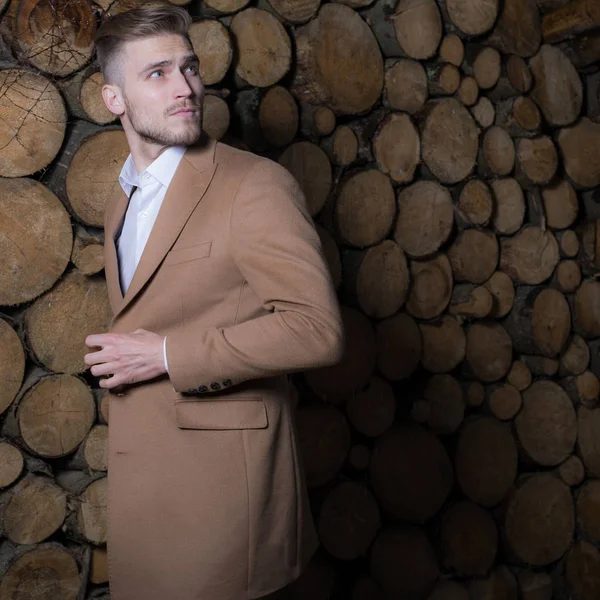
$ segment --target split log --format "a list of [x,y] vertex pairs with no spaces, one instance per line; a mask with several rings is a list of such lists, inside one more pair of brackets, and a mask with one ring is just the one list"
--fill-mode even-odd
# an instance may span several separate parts
[[594,279],[588,279],[583,282],[575,293],[574,298],[574,326],[577,332],[585,339],[590,339],[600,336],[600,296],[600,282]]
[[268,3],[276,13],[285,21],[292,24],[300,24],[310,20],[315,16],[321,4],[321,0],[268,0]]
[[560,49],[566,54],[569,59],[577,69],[584,69],[592,65],[600,59],[600,32],[592,32],[588,35],[583,35],[574,39],[559,44]]
[[464,330],[456,318],[451,315],[444,315],[437,321],[419,324],[423,348],[421,361],[423,368],[433,373],[444,373],[452,371],[465,357],[467,344]]
[[438,438],[420,426],[409,424],[405,425],[397,424],[376,440],[372,455],[369,473],[370,481],[374,492],[383,508],[397,518],[417,522],[425,521],[436,514],[448,497],[453,483],[452,466],[446,450]]
[[561,253],[564,257],[573,258],[577,256],[580,248],[579,239],[574,230],[566,230],[555,233],[559,244]]
[[431,595],[427,597],[427,600],[469,600],[469,595],[467,590],[462,583],[460,583],[454,580],[446,579],[441,579],[432,592]]
[[54,285],[68,264],[73,241],[71,225],[68,213],[55,195],[43,185],[30,178],[0,179],[0,195],[5,201],[0,206],[0,248],[3,259],[3,265],[0,269],[0,305],[14,305],[32,300]]
[[586,97],[585,101],[586,105],[586,115],[596,122],[600,122],[600,72],[595,72],[597,73],[590,74],[585,77],[585,85]]
[[448,249],[447,254],[451,264],[453,276],[456,281],[464,281],[479,284],[485,282],[492,274],[497,267],[499,250],[498,241],[496,237],[492,232],[473,229],[462,230]]
[[492,215],[494,207],[492,195],[489,186],[483,181],[479,179],[469,179],[460,187],[460,191],[458,195],[457,208],[459,219],[459,223],[468,226],[483,226],[487,225]]
[[438,435],[448,435],[454,433],[459,427],[463,420],[466,407],[463,397],[463,391],[461,385],[451,374],[435,374],[427,381],[421,402],[426,405],[427,418],[423,422],[430,430]]
[[[315,19],[295,30],[296,61],[294,78],[291,90],[294,95],[303,100],[316,104],[325,104],[338,114],[357,114],[369,110],[380,96],[383,85],[383,60],[375,37],[368,25],[361,18],[357,12],[346,6],[335,4],[325,4]],[[355,85],[355,81],[362,81],[360,86]]]
[[446,22],[452,29],[456,28],[460,33],[466,37],[478,36],[489,31],[493,26],[498,14],[499,3],[498,0],[478,0],[474,1],[466,0],[441,0],[440,5]]
[[517,96],[525,94],[529,92],[533,82],[533,78],[527,62],[521,57],[510,53],[502,58],[502,64],[499,78],[494,88],[488,91],[487,95],[489,99],[498,102]]
[[21,340],[16,332],[8,321],[0,318],[0,414],[4,412],[11,404],[17,395],[23,381],[25,371],[26,357]]
[[[398,215],[393,234],[396,241],[410,258],[423,258],[434,254],[449,237],[452,230],[454,217],[452,201],[448,189],[435,182],[422,180],[402,189],[398,195]],[[368,194],[368,204],[373,205],[373,194]]]
[[346,167],[350,165],[357,159],[358,151],[358,140],[352,128],[346,125],[342,125],[337,127],[332,135],[326,138],[321,141],[321,146],[328,155],[332,163],[339,166]]
[[485,389],[483,383],[476,381],[463,382],[463,386],[466,405],[472,407],[478,407],[482,405],[485,399]]
[[428,80],[428,90],[430,96],[441,96],[452,95],[458,90],[460,83],[460,72],[457,66],[448,63],[434,63],[427,65],[426,71]]
[[545,14],[542,21],[542,32],[545,43],[555,43],[568,38],[574,37],[593,29],[600,27],[600,8],[595,0],[574,0]]
[[367,388],[349,397],[346,404],[346,411],[349,421],[358,432],[366,436],[374,438],[380,436],[393,425],[396,409],[396,401],[391,385],[381,377],[373,376],[370,381]]
[[330,233],[316,222],[315,227],[317,231],[330,273],[334,287],[337,291],[341,283],[342,275],[342,270],[340,254],[338,247]]
[[596,480],[588,480],[582,487],[577,495],[576,506],[577,520],[582,532],[587,538],[596,543],[600,542],[600,513],[597,508],[600,507],[600,481]]
[[358,153],[357,160],[363,164],[374,162],[374,157],[372,151],[372,140],[375,133],[381,122],[387,116],[388,112],[383,106],[375,109],[362,118],[355,119],[348,123],[355,134],[358,142]]
[[369,26],[375,36],[382,53],[387,58],[402,57],[404,53],[399,44],[394,25],[394,15],[397,4],[397,0],[381,0],[375,2],[369,7],[361,11],[361,15]]
[[74,556],[76,553],[55,542],[49,542],[33,548],[29,547],[5,548],[9,557],[4,572],[0,574],[0,598],[17,598],[21,595],[26,598],[38,600],[48,593],[62,600],[77,600],[84,595],[79,590],[85,591],[87,583],[79,568],[78,563]]
[[507,376],[507,382],[519,391],[523,391],[531,385],[532,381],[532,374],[528,366],[520,360],[515,360]]
[[416,168],[420,161],[421,147],[419,133],[409,116],[405,114],[392,113],[381,123],[373,139],[373,150],[376,162],[381,172],[390,176],[395,183],[410,183],[414,178]]
[[522,406],[522,397],[520,391],[510,383],[504,383],[493,386],[489,391],[488,398],[488,406],[491,413],[498,419],[502,421],[506,421],[514,419],[519,412]]
[[539,132],[542,121],[540,112],[536,104],[528,96],[517,96],[503,101],[496,106],[496,125],[500,125],[504,129],[512,136],[516,138],[525,137],[535,137]]
[[571,332],[571,313],[569,305],[563,294],[556,290],[541,286],[530,286],[522,285],[517,288],[513,308],[503,323],[511,336],[514,348],[517,352],[527,354],[538,354],[549,357],[556,357],[564,347]]
[[[104,223],[104,213],[107,201],[114,197],[120,186],[118,179],[118,174],[129,153],[129,146],[124,132],[119,130],[104,130],[89,136],[83,141],[73,156],[68,169],[65,182],[67,195],[70,206],[76,215],[83,223],[101,228]],[[90,179],[90,173],[94,173],[94,177]]]
[[328,157],[320,147],[308,141],[301,141],[293,144],[286,149],[279,158],[279,163],[291,172],[298,182],[306,199],[310,215],[314,216],[320,212],[330,192],[332,184],[332,172]]
[[575,334],[571,339],[565,349],[560,358],[560,376],[575,375],[580,375],[587,369],[590,363],[590,350],[588,345],[582,337]]
[[470,76],[467,76],[462,78],[457,94],[459,100],[467,107],[473,106],[477,101],[479,97],[479,86],[476,79]]
[[501,127],[496,125],[491,127],[485,132],[479,153],[478,160],[478,172],[481,177],[489,177],[506,176],[512,172],[515,162],[515,146],[513,141],[508,132]]
[[457,67],[460,67],[464,57],[464,44],[460,37],[451,33],[446,35],[445,35],[440,44],[438,51],[439,61],[449,63]]
[[229,128],[230,122],[230,113],[228,105],[225,100],[216,95],[210,94],[206,94],[203,105],[202,118],[202,128],[208,136],[216,140],[220,140],[226,133]]
[[566,578],[576,598],[580,600],[593,600],[600,595],[600,551],[592,544],[583,540],[574,543],[570,549],[567,557],[565,570]]
[[334,479],[341,469],[346,459],[350,446],[350,433],[348,425],[342,413],[333,406],[327,405],[309,405],[298,410],[296,416],[299,440],[299,447],[305,469],[307,486],[311,488],[320,486]]
[[513,237],[500,239],[500,269],[509,275],[514,282],[532,285],[540,284],[550,277],[559,261],[559,255],[558,244],[554,235],[535,226],[527,226]]
[[578,405],[581,404],[592,407],[596,406],[600,392],[600,381],[596,375],[587,369],[583,373],[576,376],[570,376],[566,377],[560,381],[562,387],[574,404]]
[[495,213],[492,221],[495,231],[500,234],[511,235],[517,232],[523,224],[525,216],[525,199],[522,188],[516,180],[512,178],[504,178],[493,181],[491,185],[493,191],[495,202]]
[[[374,0],[332,0],[335,2],[341,3],[353,8],[362,8],[368,6],[373,3]],[[290,0],[293,1],[295,0]]]
[[[505,521],[505,530],[508,541],[515,554],[525,563],[534,566],[543,566],[548,565],[563,556],[572,542],[574,531],[574,510],[573,501],[569,488],[559,479],[550,473],[539,473],[524,479],[509,498]],[[541,510],[542,505],[545,509]]]
[[285,29],[278,19],[268,12],[254,8],[248,8],[234,15],[230,25],[230,29],[236,43],[237,57],[235,61],[235,72],[238,77],[252,86],[261,87],[268,87],[278,82],[289,71],[291,64],[291,41]]
[[344,291],[347,297],[357,303],[368,316],[379,319],[391,316],[401,308],[405,300],[409,285],[409,273],[406,258],[400,247],[394,242],[390,240],[384,240],[381,244],[371,247],[366,251],[346,250],[343,255],[343,271]]
[[592,478],[596,478],[600,477],[600,408],[590,408],[582,405],[577,408],[577,420],[578,428],[577,439],[579,454],[584,463],[588,477]]
[[428,98],[428,84],[427,75],[423,66],[418,61],[410,59],[386,60],[384,95],[383,100],[386,105],[393,109],[413,114],[421,110]]
[[443,555],[443,564],[458,576],[484,576],[492,566],[495,560],[498,548],[498,533],[495,522],[489,512],[472,502],[463,500],[455,504],[446,511],[442,517],[440,529],[441,548]]
[[69,469],[73,470],[94,471],[107,471],[108,465],[108,429],[106,425],[96,425],[90,431],[75,453],[66,461],[65,466]]
[[249,2],[249,0],[205,0],[205,4],[211,9],[220,13],[226,14],[235,12],[245,7]]
[[430,170],[442,183],[453,184],[467,177],[474,168],[479,145],[478,130],[468,110],[454,98],[445,98],[437,100],[432,100],[427,103],[419,117],[421,132],[422,156],[425,163]]
[[36,360],[51,371],[71,374],[82,373],[88,368],[84,362],[83,357],[89,350],[85,343],[87,335],[107,332],[112,315],[105,282],[102,278],[88,277],[76,271],[72,271],[50,290],[33,303],[26,311],[24,323],[28,343]]
[[398,381],[408,378],[416,369],[421,359],[422,351],[422,340],[418,325],[408,314],[400,313],[388,319],[378,322],[376,330],[377,358],[377,366],[380,372],[388,379],[392,381]]
[[320,541],[323,546],[331,555],[340,560],[349,561],[368,554],[369,548],[381,526],[381,521],[378,504],[372,493],[365,485],[352,481],[346,481],[339,484],[328,493],[321,506],[317,526]]
[[509,569],[504,565],[500,565],[495,568],[484,578],[473,579],[470,584],[469,589],[470,600],[518,600],[518,589],[516,579]]
[[16,446],[9,442],[1,441],[0,444],[0,488],[5,488],[11,485],[18,479],[22,472],[25,465],[25,461],[22,452]]
[[579,264],[573,260],[561,260],[557,266],[553,277],[550,282],[550,286],[564,293],[572,293],[576,291],[581,284],[582,276]]
[[476,120],[483,129],[486,129],[493,125],[495,118],[495,108],[491,101],[486,97],[480,97],[476,104],[470,108],[471,113]]
[[512,487],[517,475],[518,457],[516,445],[508,424],[503,423],[492,417],[479,416],[470,420],[463,426],[458,439],[455,460],[456,477],[464,494],[471,500],[484,507],[493,507],[505,498]]
[[468,75],[475,77],[479,87],[485,90],[493,88],[499,80],[501,72],[501,55],[495,48],[472,43],[466,46],[465,51],[465,56],[462,65],[463,71]]
[[431,319],[441,314],[448,305],[452,293],[453,285],[452,272],[450,262],[445,254],[440,253],[429,260],[411,260],[409,265],[410,273],[410,282],[409,293],[406,305],[407,312],[415,318],[424,319]]
[[[335,206],[335,215],[340,234],[344,241],[352,246],[363,247],[370,246],[380,243],[388,234],[392,226],[396,211],[396,204],[393,189],[389,178],[376,169],[369,169],[351,174],[340,184],[341,188]],[[307,177],[312,175],[312,171],[306,170]],[[399,244],[406,253],[407,250],[403,244]]]
[[492,311],[494,300],[490,292],[483,286],[478,286],[471,284],[459,284],[454,287],[449,307],[449,313],[455,316],[470,319],[487,317]]
[[44,378],[25,393],[19,403],[18,414],[18,423],[22,440],[29,450],[38,456],[51,458],[64,456],[72,452],[83,441],[93,425],[95,414],[95,404],[89,387],[80,379],[67,375],[54,375]]
[[379,533],[371,549],[370,558],[370,571],[373,577],[380,585],[386,598],[421,598],[427,596],[432,590],[439,576],[439,570],[435,553],[427,536],[421,528],[411,527],[388,526]]
[[91,482],[85,489],[81,495],[76,514],[76,525],[77,529],[74,537],[95,544],[105,544],[107,540],[107,477],[101,477]]
[[194,50],[199,58],[199,72],[203,83],[207,86],[217,84],[224,78],[230,67],[233,57],[233,44],[228,30],[222,23],[215,19],[201,19],[193,22],[188,30],[188,34]]
[[67,512],[67,494],[53,482],[50,478],[36,475],[27,475],[8,491],[2,497],[3,510],[2,529],[7,538],[18,544],[36,544],[42,542],[59,529],[65,520]]
[[268,143],[278,148],[287,146],[292,142],[298,130],[299,124],[299,118],[297,105],[292,95],[284,87],[276,86],[269,89],[265,95],[261,99],[258,111],[258,117],[263,134]]
[[592,188],[600,185],[600,154],[596,151],[600,140],[600,123],[595,123],[586,117],[582,117],[575,126],[561,129],[558,135],[558,143],[562,156],[566,173],[575,185],[586,188]]
[[[336,119],[335,115],[331,109],[325,106],[318,106],[304,102],[300,102],[300,131],[305,135],[312,138],[325,136],[331,134],[335,128],[336,124]],[[292,100],[295,107],[295,102],[292,96]]]
[[19,44],[19,56],[41,71],[58,76],[71,75],[91,60],[93,49],[93,41],[96,30],[96,21],[90,3],[85,0],[62,0],[50,3],[28,0],[17,5],[13,24],[15,36]]
[[393,20],[396,35],[399,47],[406,57],[421,60],[433,57],[437,50],[441,41],[443,32],[441,15],[435,0],[400,0],[397,4]]
[[563,180],[549,187],[545,187],[542,191],[542,196],[547,226],[552,229],[565,229],[571,226],[575,221],[578,215],[579,207],[578,199],[575,191],[567,181]]
[[327,401],[336,402],[364,389],[374,372],[377,358],[375,332],[371,322],[361,311],[342,305],[342,318],[346,340],[342,359],[334,366],[315,369],[308,371],[304,374],[305,381],[316,394]]
[[505,0],[498,18],[487,42],[505,54],[513,54],[525,58],[533,56],[538,50],[542,41],[541,22],[539,10],[534,0]]
[[515,289],[514,285],[510,277],[501,271],[495,271],[489,279],[483,284],[492,295],[494,301],[492,310],[489,316],[493,318],[501,318],[507,315],[510,311],[514,303]]
[[520,355],[519,359],[524,362],[531,371],[533,376],[544,377],[551,377],[557,374],[560,364],[558,359],[545,357],[534,355]]
[[109,579],[108,570],[108,558],[106,549],[100,548],[94,548],[92,551],[89,580],[91,583],[96,584],[108,583]]
[[65,135],[67,116],[63,99],[55,86],[46,77],[28,70],[18,69],[8,69],[0,71],[0,112],[4,124],[0,132],[0,177],[20,177],[32,174],[46,167],[53,161],[60,149]]
[[578,486],[585,480],[585,468],[580,458],[575,455],[570,455],[564,462],[560,464],[556,471],[563,482],[570,487]]
[[[240,132],[240,149],[249,150],[256,152],[265,152],[270,148],[269,144],[265,138],[258,115],[262,93],[260,88],[255,87],[250,89],[241,89],[235,96],[233,107],[234,112]],[[229,144],[236,146],[237,139]]]
[[577,437],[577,423],[575,411],[572,402],[565,392],[557,383],[547,380],[538,380],[522,393],[523,401],[523,408],[515,419],[516,432],[520,443],[527,456],[538,464],[544,466],[556,466],[565,460],[573,451]]
[[517,161],[515,171],[515,178],[525,187],[531,187],[537,185],[544,185],[550,183],[558,168],[558,154],[555,146],[551,138],[547,136],[539,136],[531,139],[523,138],[517,142],[516,147]]
[[466,335],[466,360],[470,369],[476,378],[487,383],[499,380],[508,373],[512,364],[512,341],[506,330],[501,324],[494,322],[478,322],[469,326]]
[[370,460],[370,449],[366,446],[362,444],[355,444],[350,450],[347,458],[347,462],[350,467],[356,471],[363,472],[367,470]]
[[545,44],[530,61],[530,66],[533,74],[534,84],[530,97],[538,104],[546,120],[550,125],[563,126],[573,123],[578,117],[581,111],[583,99],[583,91],[581,79],[575,68],[564,53],[559,48]]
[[80,225],[76,225],[75,230],[76,233],[71,254],[71,261],[77,268],[80,271],[86,275],[93,275],[98,273],[104,269],[104,247],[100,236],[92,235]]

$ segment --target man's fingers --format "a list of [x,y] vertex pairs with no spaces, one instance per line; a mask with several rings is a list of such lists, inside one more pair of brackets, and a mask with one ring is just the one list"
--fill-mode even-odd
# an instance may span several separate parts
[[115,358],[104,349],[99,351],[91,353],[84,354],[84,363],[87,365],[93,365],[106,362]]
[[96,364],[90,368],[91,373],[95,376],[100,376],[115,373],[117,366],[113,363],[105,363],[103,364]]
[[86,337],[85,344],[90,347],[100,347],[102,348],[109,342],[114,338],[114,334],[91,334]]
[[102,379],[99,380],[99,384],[101,388],[106,389],[112,389],[124,383],[121,376],[115,375],[108,378]]

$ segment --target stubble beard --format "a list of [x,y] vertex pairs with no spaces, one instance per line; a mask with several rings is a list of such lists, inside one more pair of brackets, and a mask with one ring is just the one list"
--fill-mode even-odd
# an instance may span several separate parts
[[180,132],[175,132],[170,130],[164,126],[158,126],[149,119],[145,122],[137,116],[135,109],[125,96],[124,100],[127,110],[127,115],[133,129],[144,142],[163,146],[189,146],[195,144],[200,138],[202,133],[201,122],[201,111],[198,112],[198,118],[190,122],[188,128]]

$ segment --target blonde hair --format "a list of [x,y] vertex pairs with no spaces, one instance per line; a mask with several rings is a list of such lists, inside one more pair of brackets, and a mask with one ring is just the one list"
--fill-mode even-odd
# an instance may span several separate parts
[[94,39],[96,56],[106,83],[122,85],[122,74],[120,66],[120,57],[123,46],[128,42],[159,35],[170,34],[177,34],[189,40],[188,30],[192,21],[190,14],[183,8],[171,5],[165,6],[144,6],[119,13],[111,17],[99,27]]

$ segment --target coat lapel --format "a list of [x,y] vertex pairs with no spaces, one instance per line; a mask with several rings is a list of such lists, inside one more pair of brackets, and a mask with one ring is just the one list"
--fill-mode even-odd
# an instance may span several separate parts
[[181,161],[170,184],[152,230],[126,294],[122,296],[118,272],[118,264],[115,240],[115,233],[119,230],[124,219],[128,204],[128,198],[123,192],[118,199],[108,227],[108,239],[106,253],[107,263],[105,268],[109,293],[114,314],[113,320],[131,303],[154,273],[176,240],[194,210],[204,195],[214,175],[217,165],[214,160],[216,141],[208,140],[203,145],[188,148]]

